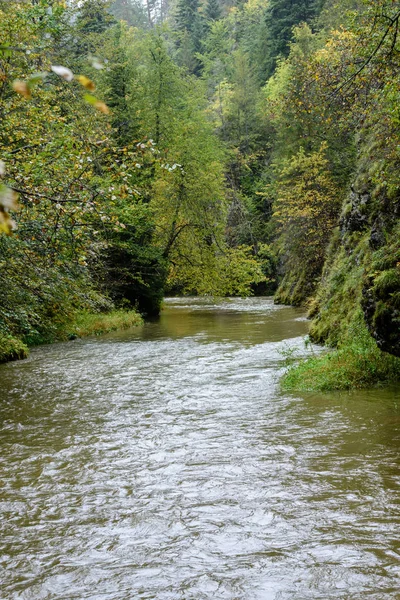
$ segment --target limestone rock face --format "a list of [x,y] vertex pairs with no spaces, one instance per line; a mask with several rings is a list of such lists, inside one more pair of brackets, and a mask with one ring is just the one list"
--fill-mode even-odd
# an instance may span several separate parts
[[354,183],[344,203],[335,244],[331,244],[320,285],[316,294],[314,311],[310,334],[315,341],[328,343],[335,346],[341,343],[351,329],[351,323],[355,322],[357,311],[364,320],[366,327],[380,349],[400,358],[400,191],[390,190],[390,195],[385,185],[377,186],[365,177],[360,185],[356,176]]
[[342,214],[340,221],[340,227],[342,232],[349,232],[361,231],[368,227],[368,209],[371,198],[370,194],[366,191],[359,192],[352,188]]

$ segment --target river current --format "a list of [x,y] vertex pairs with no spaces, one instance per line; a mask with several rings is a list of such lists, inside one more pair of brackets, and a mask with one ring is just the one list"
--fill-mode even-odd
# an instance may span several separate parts
[[160,320],[129,331],[35,349],[28,360],[0,366],[0,600],[331,600],[383,600],[400,599],[400,389],[335,394],[282,394],[278,384],[290,347],[304,355],[312,351],[303,344],[308,325],[300,310],[274,305],[271,299],[224,300],[169,298]]

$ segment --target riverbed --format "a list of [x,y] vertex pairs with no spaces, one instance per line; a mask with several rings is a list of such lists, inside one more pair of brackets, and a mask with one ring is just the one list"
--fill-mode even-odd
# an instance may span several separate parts
[[278,380],[293,349],[299,355],[320,351],[305,346],[308,324],[301,310],[274,305],[270,298],[212,300],[193,298],[167,299],[161,318],[142,327],[101,337],[36,348],[28,360],[0,366],[0,540],[0,600],[306,600],[310,599],[381,600],[400,599],[400,389],[391,389],[335,394],[282,394]]

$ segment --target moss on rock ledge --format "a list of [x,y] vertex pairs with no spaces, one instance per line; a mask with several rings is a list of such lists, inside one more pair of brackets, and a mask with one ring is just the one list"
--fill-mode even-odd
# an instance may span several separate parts
[[309,282],[306,271],[300,273],[288,272],[282,280],[275,294],[274,299],[275,303],[296,306],[300,306],[305,304],[315,291],[317,281]]

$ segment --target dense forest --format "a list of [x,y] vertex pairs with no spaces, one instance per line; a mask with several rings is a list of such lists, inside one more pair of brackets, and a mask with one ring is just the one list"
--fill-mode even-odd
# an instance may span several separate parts
[[307,388],[341,388],[400,379],[400,73],[399,2],[395,0],[140,0],[0,0],[0,360],[23,357],[29,345],[69,338],[96,330],[94,316],[125,326],[137,320],[135,309],[147,318],[158,314],[165,294],[205,294],[225,296],[275,295],[276,302],[307,306],[311,321],[310,338],[338,349],[290,370],[284,385]]

